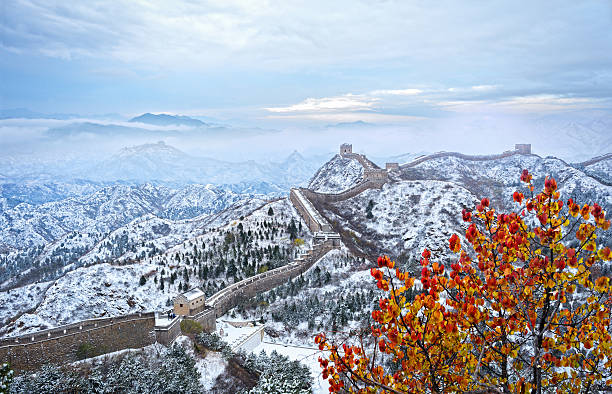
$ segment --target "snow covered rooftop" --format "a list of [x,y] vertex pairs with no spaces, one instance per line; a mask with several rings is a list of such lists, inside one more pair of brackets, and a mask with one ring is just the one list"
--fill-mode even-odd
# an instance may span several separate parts
[[203,291],[198,288],[194,288],[184,293],[183,295],[188,301],[192,301],[200,297],[202,297],[205,295]]

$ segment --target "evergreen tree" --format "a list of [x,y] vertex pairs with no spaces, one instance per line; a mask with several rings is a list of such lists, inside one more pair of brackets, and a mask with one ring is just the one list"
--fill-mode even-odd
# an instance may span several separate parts
[[14,372],[13,371],[8,363],[3,363],[0,367],[0,393],[9,393],[9,388],[13,379]]
[[146,278],[144,276],[144,275],[140,277],[139,285],[142,286],[146,283]]
[[274,211],[273,211],[272,207],[270,207],[267,213],[269,216],[273,216],[274,215]]

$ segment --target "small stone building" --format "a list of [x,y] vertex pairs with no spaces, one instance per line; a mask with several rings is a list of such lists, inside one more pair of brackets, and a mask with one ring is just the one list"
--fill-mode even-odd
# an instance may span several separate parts
[[352,154],[352,144],[344,143],[340,145],[340,155],[348,154]]
[[388,162],[390,163],[386,163],[386,168],[387,172],[393,171],[394,170],[398,170],[399,168],[399,163],[395,162]]
[[515,144],[515,150],[519,152],[521,154],[531,154],[531,144]]
[[200,312],[204,310],[205,306],[205,295],[203,291],[198,288],[194,288],[186,292],[175,297],[174,302],[174,312],[176,315],[187,316],[193,316]]

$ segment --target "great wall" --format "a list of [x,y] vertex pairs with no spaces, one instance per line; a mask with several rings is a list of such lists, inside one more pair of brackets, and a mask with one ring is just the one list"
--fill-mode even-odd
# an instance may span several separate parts
[[[369,189],[380,188],[387,182],[389,173],[412,167],[429,160],[445,157],[454,157],[476,161],[493,160],[520,154],[531,154],[531,146],[527,144],[517,144],[514,150],[497,155],[473,156],[452,152],[440,152],[418,158],[406,164],[387,163],[383,170],[363,155],[352,153],[352,145],[342,144],[340,150],[340,156],[357,160],[364,168],[363,177],[359,183],[348,189],[338,193],[319,193],[306,188],[295,188],[290,191],[290,201],[313,234],[313,244],[308,251],[289,264],[232,284],[209,297],[203,310],[192,316],[185,317],[199,322],[207,332],[214,331],[217,319],[244,300],[274,288],[303,273],[310,268],[329,251],[340,246],[340,236],[315,207],[314,202],[332,203],[349,199]],[[9,362],[14,370],[18,372],[33,370],[47,363],[67,363],[77,361],[79,349],[85,344],[95,350],[98,355],[131,348],[141,348],[156,342],[166,345],[171,344],[181,333],[180,323],[183,318],[179,316],[165,321],[155,312],[145,312],[114,317],[88,320],[20,336],[0,339],[0,362]],[[607,154],[579,164],[584,166],[612,158],[612,154]]]

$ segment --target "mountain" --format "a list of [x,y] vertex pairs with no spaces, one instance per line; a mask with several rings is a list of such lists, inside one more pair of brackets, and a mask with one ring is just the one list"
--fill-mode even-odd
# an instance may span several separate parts
[[325,193],[337,193],[346,190],[360,182],[363,175],[364,169],[362,165],[354,158],[345,158],[339,155],[335,155],[331,160],[326,163],[317,171],[308,184],[308,188],[314,191]]
[[[279,254],[282,249],[284,264],[294,255],[288,253],[292,243],[285,231],[291,221],[301,221],[288,199],[270,202],[254,198],[248,201],[242,202],[207,218],[200,217],[192,221],[176,221],[162,220],[150,216],[139,219],[122,229],[118,229],[96,245],[83,259],[93,265],[66,267],[67,272],[52,282],[47,281],[0,292],[0,327],[17,314],[17,321],[0,330],[4,334],[16,334],[59,325],[94,317],[114,316],[141,311],[162,310],[167,308],[169,300],[179,293],[178,284],[186,279],[182,273],[193,268],[190,259],[195,263],[198,255],[201,263],[209,259],[208,278],[203,281],[194,271],[190,283],[204,282],[199,286],[215,291],[221,286],[221,282],[230,282],[235,274],[219,269],[219,265],[234,264],[233,259],[229,262],[221,262],[222,255],[202,256],[199,252],[213,251],[227,242],[226,233],[237,231],[237,222],[241,222],[244,235],[250,238],[248,244],[241,247],[258,254],[275,246]],[[282,264],[277,254],[258,257],[259,264]],[[309,242],[310,236],[307,227],[303,226],[302,238]],[[253,233],[266,230],[268,239],[257,236],[256,242]],[[240,264],[238,274],[244,277],[249,267]],[[166,290],[158,285],[160,276],[166,278]],[[169,280],[170,273],[182,275],[177,281]],[[141,276],[148,278],[143,286],[138,283]],[[274,219],[267,213],[271,207],[275,213]],[[115,254],[119,245],[123,247],[121,255]],[[110,260],[114,263],[92,263]],[[274,229],[274,233],[267,233],[269,228]],[[177,255],[184,256],[179,261]]]
[[353,128],[372,127],[376,125],[370,123],[359,120],[358,121],[348,122],[342,122],[325,126],[327,128],[345,128],[349,129]]
[[124,148],[110,158],[103,161],[83,171],[91,179],[97,182],[112,181],[119,180],[138,183],[149,182],[163,183],[172,186],[179,186],[192,183],[226,185],[235,184],[248,185],[252,187],[257,184],[277,185],[286,190],[291,186],[305,182],[319,165],[319,160],[307,160],[296,151],[281,162],[257,162],[253,161],[237,162],[230,162],[201,157],[190,156],[179,150],[162,142],[154,144],[146,144]]
[[[189,185],[179,189],[144,184],[139,186],[117,185],[103,188],[89,195],[78,196],[34,206],[26,203],[19,204],[11,208],[5,206],[0,213],[0,284],[10,278],[12,285],[19,283],[31,283],[42,278],[53,278],[60,274],[65,267],[71,264],[81,265],[111,258],[115,259],[132,250],[136,245],[144,247],[144,240],[162,237],[166,239],[147,246],[147,253],[166,248],[168,244],[201,231],[202,223],[216,221],[223,210],[233,206],[233,214],[256,203],[262,198],[273,198],[283,194],[273,191],[267,194],[256,193],[247,185],[243,185],[246,189],[242,190],[234,185],[236,191],[222,187],[210,185]],[[115,246],[110,253],[91,254],[92,250],[97,250],[102,242]],[[149,223],[142,228],[141,223]],[[88,259],[81,259],[87,255]]]
[[129,120],[129,122],[135,122],[142,123],[159,126],[178,126],[201,127],[207,127],[208,124],[196,119],[185,116],[176,115],[160,114],[145,113],[145,114],[135,117]]
[[0,110],[0,119],[51,119],[62,120],[79,117],[77,114],[48,114],[32,111],[28,109],[24,108],[15,108],[11,109],[6,109]]
[[50,128],[44,133],[48,138],[53,140],[58,138],[73,137],[84,135],[104,137],[108,138],[127,137],[131,138],[140,137],[147,137],[158,136],[161,138],[167,134],[160,130],[151,130],[137,127],[137,125],[131,127],[115,124],[105,124],[90,122],[75,122],[62,126],[54,127]]
[[[475,202],[487,196],[495,208],[511,212],[515,207],[511,194],[522,187],[519,177],[524,168],[534,174],[534,184],[541,185],[547,175],[556,178],[562,196],[583,202],[598,202],[606,212],[612,212],[612,187],[601,179],[610,177],[610,159],[589,166],[584,171],[554,157],[543,158],[536,155],[516,155],[500,159],[477,161],[454,157],[444,157],[428,160],[415,166],[403,168],[400,172],[390,174],[390,180],[381,190],[371,189],[345,201],[327,204],[319,207],[331,222],[338,223],[340,231],[353,232],[359,238],[364,251],[372,255],[387,254],[400,257],[403,262],[418,261],[418,257],[424,246],[437,251],[444,257],[448,250],[442,248],[451,232],[462,234],[464,230],[461,214],[463,208],[473,208]],[[358,170],[345,173],[348,164],[336,157],[322,167],[310,184],[314,189],[338,191],[349,186],[338,181],[344,179],[357,178]],[[601,237],[601,243],[612,244],[612,235],[606,234]],[[367,205],[373,205],[371,218],[367,217]]]

